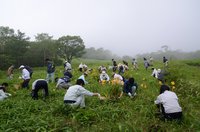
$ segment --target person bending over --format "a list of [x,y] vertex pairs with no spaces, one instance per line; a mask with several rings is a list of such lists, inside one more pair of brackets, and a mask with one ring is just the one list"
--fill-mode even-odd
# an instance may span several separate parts
[[67,104],[68,104],[74,107],[78,107],[80,106],[82,108],[86,107],[85,106],[85,96],[98,96],[101,100],[101,97],[99,93],[95,93],[91,92],[84,88],[84,84],[85,84],[83,80],[82,79],[78,79],[76,82],[76,85],[74,85],[70,87],[69,88],[66,93],[64,97],[64,103]]
[[161,85],[160,90],[160,94],[155,101],[155,103],[159,109],[161,111],[164,118],[167,119],[171,120],[172,119],[181,119],[182,117],[182,109],[179,104],[178,102],[178,98],[176,94],[174,92],[170,91],[170,90],[169,86],[165,85]]
[[39,79],[35,80],[32,84],[32,94],[31,94],[33,99],[38,99],[38,92],[41,88],[43,90],[44,98],[48,96],[49,95],[48,88],[48,84],[46,80],[44,79]]

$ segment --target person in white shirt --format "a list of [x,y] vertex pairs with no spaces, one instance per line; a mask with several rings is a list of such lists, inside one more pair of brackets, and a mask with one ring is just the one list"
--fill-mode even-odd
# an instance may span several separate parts
[[65,71],[71,72],[72,69],[71,64],[67,61],[65,61],[64,65]]
[[66,93],[64,97],[64,103],[67,104],[68,104],[74,107],[79,107],[79,105],[82,109],[83,108],[85,107],[85,95],[90,96],[98,96],[101,100],[101,97],[99,93],[94,93],[87,90],[83,87],[85,83],[84,82],[82,79],[78,79],[76,83],[77,84],[70,87],[69,88]]
[[162,112],[164,118],[172,120],[170,119],[181,119],[182,115],[182,109],[179,104],[178,102],[178,98],[176,94],[173,92],[168,90],[171,89],[166,85],[161,85],[160,92],[160,94],[155,101],[155,103]]
[[6,88],[8,85],[8,83],[2,83],[2,85],[0,85],[0,101],[4,100],[5,99],[9,97],[7,96],[11,96],[11,94],[7,93],[6,92]]
[[133,68],[134,70],[138,70],[138,66],[137,61],[134,57],[132,62]]
[[33,99],[38,99],[38,92],[41,88],[43,91],[44,97],[47,97],[49,95],[48,90],[48,84],[46,80],[44,79],[39,79],[35,80],[32,84],[32,94],[31,94]]
[[83,72],[87,71],[87,67],[88,68],[86,64],[82,64],[82,61],[81,64],[79,66],[79,71]]
[[57,82],[56,87],[57,88],[61,88],[68,89],[71,85],[70,80],[71,82],[70,77],[66,76],[63,77],[59,78],[55,78],[55,82]]
[[28,87],[30,79],[30,74],[28,70],[26,69],[24,65],[22,65],[18,68],[21,70],[22,70],[22,76],[18,78],[22,79],[23,79],[22,85],[21,83],[22,88],[28,88],[29,86]]
[[102,80],[109,81],[110,79],[110,78],[106,72],[105,71],[102,71],[101,75],[100,73],[100,82],[104,81]]
[[160,69],[156,70],[156,68],[152,68],[153,71],[151,75],[152,76],[156,78],[158,78],[158,74],[159,74],[161,70]]
[[119,74],[115,73],[113,73],[112,77],[113,75],[113,79],[118,79],[116,80],[124,81],[123,77]]

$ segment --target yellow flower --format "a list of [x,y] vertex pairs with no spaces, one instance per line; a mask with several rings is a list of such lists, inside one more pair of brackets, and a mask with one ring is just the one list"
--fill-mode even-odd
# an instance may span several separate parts
[[144,88],[147,88],[147,85],[145,83]]
[[175,89],[175,86],[172,86],[172,89]]
[[141,87],[143,87],[143,84],[141,84]]
[[173,82],[172,80],[171,85],[174,86],[175,84],[174,80]]
[[159,80],[159,84],[162,85],[162,82],[160,81]]

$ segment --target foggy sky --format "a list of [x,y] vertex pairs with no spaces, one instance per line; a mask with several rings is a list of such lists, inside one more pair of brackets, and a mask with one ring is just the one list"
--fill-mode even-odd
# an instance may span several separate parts
[[109,49],[114,53],[120,55],[128,55],[132,56],[136,54],[150,52],[160,50],[162,45],[168,45],[172,51],[173,50],[179,49],[183,51],[194,51],[200,49],[200,0],[0,0],[0,26],[8,26],[16,31],[18,29],[23,32],[33,40],[35,35],[38,33],[48,33],[56,39],[65,35],[79,35],[83,40],[87,48],[91,47]]

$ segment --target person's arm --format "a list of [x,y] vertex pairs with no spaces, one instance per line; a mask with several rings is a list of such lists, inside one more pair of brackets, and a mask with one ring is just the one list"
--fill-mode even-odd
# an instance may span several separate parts
[[11,96],[11,94],[9,93],[5,93],[6,96]]
[[57,89],[58,87],[62,81],[61,79],[58,79],[56,86]]
[[159,95],[156,100],[154,102],[156,105],[161,104],[161,97]]

